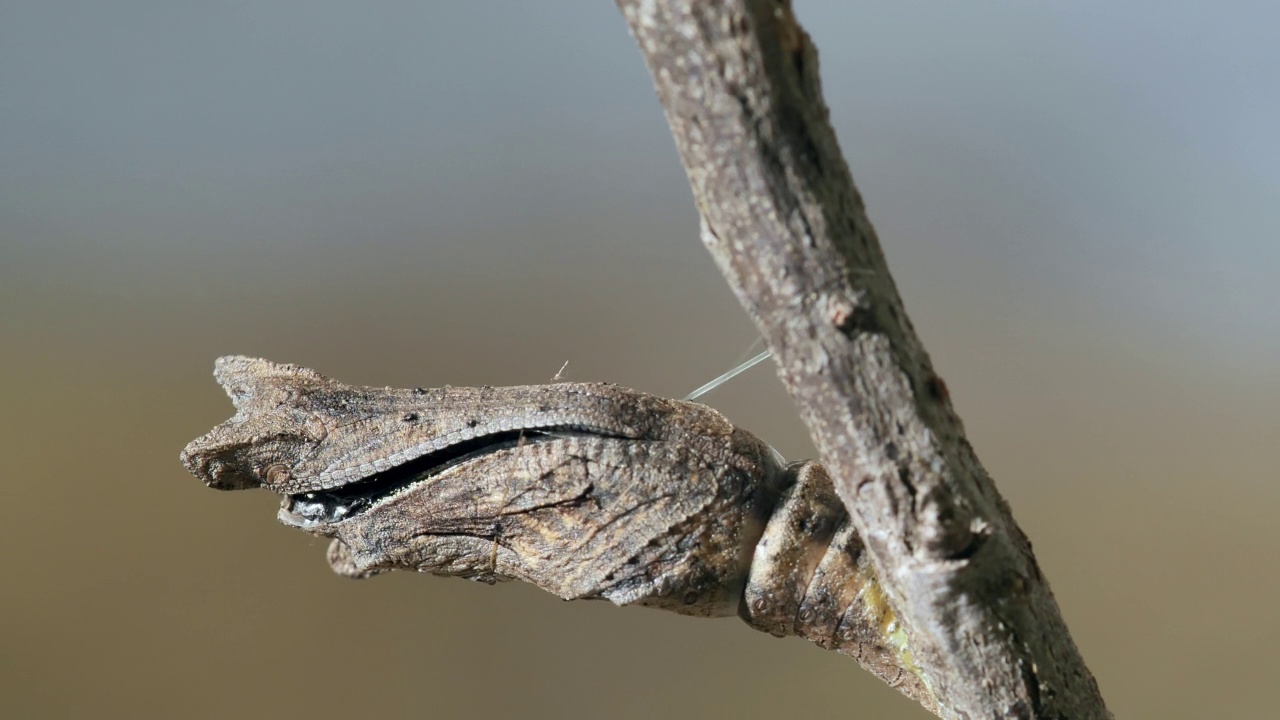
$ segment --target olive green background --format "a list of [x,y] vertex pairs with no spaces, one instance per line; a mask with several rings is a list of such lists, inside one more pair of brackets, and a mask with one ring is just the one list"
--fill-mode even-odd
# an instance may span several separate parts
[[[232,411],[209,375],[216,355],[241,352],[311,366],[346,382],[396,386],[546,382],[567,359],[566,374],[678,397],[732,365],[753,342],[753,330],[698,242],[693,204],[641,60],[611,3],[0,2],[0,714],[5,717],[380,718],[467,717],[925,717],[845,658],[793,639],[776,640],[731,619],[711,622],[597,603],[564,603],[533,588],[398,574],[354,583],[329,573],[320,541],[275,524],[275,500],[263,492],[214,493],[184,472],[177,451]],[[979,452],[1033,542],[1077,641],[1118,718],[1271,718],[1280,636],[1277,601],[1280,422],[1280,58],[1273,45],[1280,14],[1271,4],[799,2],[797,12],[818,43],[831,112],[906,302]],[[705,398],[792,457],[812,452],[792,407],[766,364]]]

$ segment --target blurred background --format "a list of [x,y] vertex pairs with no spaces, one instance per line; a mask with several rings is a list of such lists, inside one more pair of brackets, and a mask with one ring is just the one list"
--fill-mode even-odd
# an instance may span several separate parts
[[[6,2],[0,3],[0,505],[0,713],[6,717],[816,717],[925,718],[926,714],[845,659],[794,639],[776,640],[731,619],[713,622],[597,603],[564,603],[533,588],[399,574],[354,583],[329,573],[322,542],[275,523],[276,500],[264,492],[214,493],[182,470],[178,449],[232,412],[210,375],[215,356],[236,352],[302,364],[349,383],[395,386],[544,383],[568,360],[568,380],[606,380],[677,398],[737,362],[756,336],[699,242],[690,194],[640,56],[611,2]],[[797,14],[818,45],[831,113],[902,293],[979,453],[1031,538],[1077,640],[1117,718],[1274,718],[1273,683],[1280,666],[1275,505],[1280,501],[1280,139],[1280,12],[1273,3],[942,3],[797,0]],[[808,438],[768,364],[703,398],[795,458],[812,453]]]

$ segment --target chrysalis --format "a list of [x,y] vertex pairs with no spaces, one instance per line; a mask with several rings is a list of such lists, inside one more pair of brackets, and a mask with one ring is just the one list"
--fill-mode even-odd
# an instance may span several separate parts
[[237,406],[237,415],[187,446],[181,459],[192,473],[217,489],[264,487],[281,496],[280,522],[332,539],[327,557],[335,572],[356,578],[402,568],[483,581],[524,580],[566,599],[601,599],[707,617],[737,615],[753,627],[777,636],[796,635],[850,656],[907,695],[931,706],[904,639],[846,511],[823,468],[811,461],[786,465],[770,446],[702,404],[664,399],[611,385],[582,383],[496,388],[389,389],[347,386],[296,366],[233,356],[219,360],[215,374]]

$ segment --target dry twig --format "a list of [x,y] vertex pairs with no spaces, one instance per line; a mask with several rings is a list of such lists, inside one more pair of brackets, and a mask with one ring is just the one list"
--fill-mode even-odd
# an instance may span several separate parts
[[916,670],[937,701],[943,718],[1107,718],[1111,716],[1068,631],[1027,540],[970,447],[943,384],[911,326],[830,125],[820,89],[815,50],[786,3],[775,0],[617,0],[651,72],[702,216],[702,238],[772,350],[782,376],[871,554],[883,584],[907,632]]

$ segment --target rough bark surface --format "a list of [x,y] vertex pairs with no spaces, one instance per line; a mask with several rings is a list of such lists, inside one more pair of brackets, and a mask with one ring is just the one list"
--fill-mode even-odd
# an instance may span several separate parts
[[780,373],[867,548],[891,603],[905,627],[917,670],[944,718],[1110,718],[1096,683],[1080,656],[1026,538],[966,440],[961,423],[906,314],[830,124],[820,90],[816,52],[786,3],[775,0],[617,0],[652,74],[702,217],[702,238],[774,354]]

